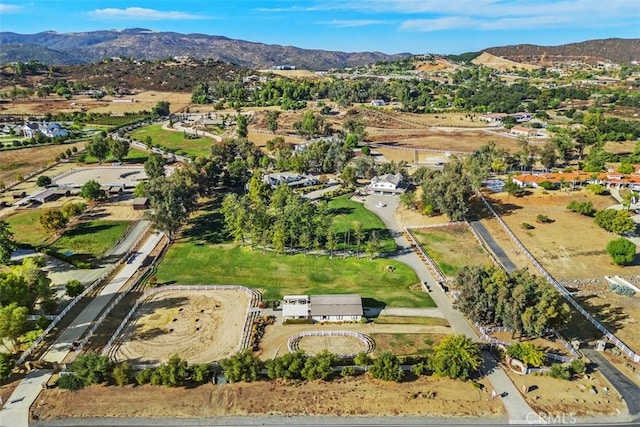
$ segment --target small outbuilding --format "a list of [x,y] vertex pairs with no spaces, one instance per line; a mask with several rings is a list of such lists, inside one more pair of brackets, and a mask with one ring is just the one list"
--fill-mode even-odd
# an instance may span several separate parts
[[148,198],[135,198],[133,201],[133,209],[136,210],[145,210],[149,208],[149,202]]
[[363,315],[362,300],[358,294],[336,294],[334,295],[311,295],[310,300],[310,315],[313,320],[319,322],[329,322],[360,321]]

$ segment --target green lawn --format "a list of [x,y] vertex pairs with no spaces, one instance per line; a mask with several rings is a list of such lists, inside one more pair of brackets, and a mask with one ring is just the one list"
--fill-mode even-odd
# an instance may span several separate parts
[[154,144],[159,144],[164,147],[174,150],[178,154],[182,154],[192,156],[207,156],[210,152],[211,146],[215,143],[212,139],[205,137],[194,139],[186,139],[182,132],[178,132],[163,130],[161,124],[154,124],[138,129],[131,133],[132,138],[144,141],[148,135],[152,138]]
[[437,264],[444,274],[451,277],[455,277],[459,270],[468,265],[490,265],[492,262],[489,256],[466,225],[457,225],[455,226],[447,226],[417,230],[411,230],[418,242],[425,251]]
[[446,319],[434,317],[415,317],[393,316],[379,316],[372,321],[377,324],[413,324],[431,326],[449,326],[449,323]]
[[52,235],[48,233],[40,226],[39,219],[45,209],[33,209],[16,214],[4,219],[10,225],[10,229],[19,243],[37,246],[44,244]]
[[338,234],[339,249],[344,249],[347,234],[347,230],[351,230],[349,237],[351,243],[350,245],[352,250],[356,249],[355,243],[352,232],[356,222],[362,223],[363,229],[367,236],[361,245],[360,251],[362,251],[371,231],[377,231],[381,244],[381,252],[392,252],[396,250],[396,244],[386,228],[384,222],[374,213],[366,209],[362,203],[350,201],[347,194],[330,200],[328,204],[330,209],[337,214],[334,218],[334,226]]
[[85,261],[90,261],[101,257],[123,237],[130,224],[128,221],[104,221],[99,220],[80,223],[66,232],[50,246],[50,248],[67,255]]
[[[123,163],[134,164],[142,164],[147,160],[150,153],[146,151],[138,149],[132,147],[129,151],[127,156],[123,159]],[[98,163],[97,159],[89,155],[86,155],[83,163],[87,164],[91,164]],[[109,164],[116,161],[116,159],[110,155],[102,164]]]
[[[181,285],[233,284],[263,289],[265,299],[281,298],[284,294],[359,293],[364,299],[365,306],[426,307],[434,307],[435,304],[428,294],[421,291],[408,289],[411,285],[417,283],[418,279],[414,271],[404,264],[395,261],[378,259],[374,260],[349,258],[345,259],[297,255],[278,256],[270,252],[264,253],[258,250],[252,252],[249,248],[232,245],[208,245],[197,242],[179,242],[171,247],[158,267],[157,276],[159,283],[174,282]],[[391,272],[384,270],[387,265],[395,266],[395,271]]]

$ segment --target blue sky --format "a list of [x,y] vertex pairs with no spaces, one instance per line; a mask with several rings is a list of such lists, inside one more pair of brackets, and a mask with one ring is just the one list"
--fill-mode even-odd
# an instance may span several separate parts
[[306,0],[302,1],[280,0],[261,1],[249,0],[184,0],[180,1],[116,0],[0,0],[0,30],[28,34],[44,31],[72,32],[140,27],[158,31],[211,34],[252,41],[330,50],[429,53],[460,53],[495,46],[524,43],[552,45],[609,37],[640,38],[640,0]]

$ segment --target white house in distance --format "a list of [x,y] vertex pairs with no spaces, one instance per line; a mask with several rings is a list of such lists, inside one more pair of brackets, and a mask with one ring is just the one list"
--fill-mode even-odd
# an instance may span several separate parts
[[66,137],[69,135],[69,131],[63,127],[58,123],[48,123],[44,122],[40,123],[31,122],[27,122],[22,128],[22,132],[25,137],[29,138],[34,137],[39,133],[51,138],[62,137]]
[[283,182],[293,188],[304,187],[319,184],[319,180],[313,175],[304,175],[291,172],[278,172],[264,175],[262,180],[264,183],[270,185],[273,189]]
[[406,192],[406,184],[401,174],[389,174],[373,177],[370,184],[366,187],[369,194],[389,195],[397,195]]
[[333,295],[292,295],[284,296],[283,300],[282,311],[283,320],[292,319],[311,319],[317,322],[356,322],[361,320],[363,316],[362,299],[358,294],[337,294]]

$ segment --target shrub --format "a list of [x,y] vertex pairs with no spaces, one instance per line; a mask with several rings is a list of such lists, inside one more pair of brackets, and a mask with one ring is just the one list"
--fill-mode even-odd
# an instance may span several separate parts
[[536,221],[540,223],[550,223],[554,222],[554,221],[545,215],[541,214],[538,214],[536,218]]
[[129,384],[133,377],[133,373],[132,368],[130,364],[126,362],[122,362],[121,364],[116,365],[113,369],[112,376],[115,384],[121,387]]
[[83,382],[77,375],[71,374],[66,375],[61,375],[56,382],[56,385],[61,388],[73,391],[81,390],[84,386]]
[[593,206],[592,202],[589,201],[585,202],[580,202],[573,200],[567,205],[567,209],[585,216],[592,216],[596,213],[596,209]]
[[82,283],[77,280],[70,280],[66,283],[65,288],[66,286],[66,292],[69,297],[74,298],[79,295],[81,295],[84,291],[85,287]]
[[619,238],[611,241],[608,243],[606,249],[615,264],[620,265],[628,265],[633,263],[635,257],[636,251],[636,245],[632,242],[627,239],[623,238]]
[[151,382],[151,378],[155,370],[154,368],[145,368],[136,375],[135,378],[136,382],[140,385],[148,384]]
[[553,378],[568,380],[571,378],[571,373],[568,366],[558,363],[554,363],[556,364],[552,364],[549,373],[549,375]]
[[526,230],[530,230],[535,228],[534,226],[529,223],[525,222],[524,221],[521,225],[522,228]]
[[537,185],[545,190],[553,190],[557,188],[556,184],[549,181],[544,181],[542,182]]
[[38,177],[36,181],[36,186],[39,187],[45,187],[51,184],[52,182],[51,178],[50,177],[45,175],[42,175]]
[[608,231],[621,235],[628,233],[634,232],[636,228],[636,225],[628,212],[624,210],[605,209],[595,214],[595,223],[602,228]]
[[411,367],[411,371],[414,375],[419,376],[426,374],[426,373],[428,369],[427,365],[423,362],[420,362],[415,364]]
[[342,369],[340,374],[342,377],[353,376],[355,375],[355,370],[354,366],[344,366]]
[[200,383],[204,383],[209,381],[212,375],[212,372],[208,364],[199,364],[191,366],[191,378],[193,382]]
[[361,367],[367,366],[371,363],[371,359],[368,355],[368,354],[363,351],[360,351],[354,358],[354,363],[359,366],[363,366]]
[[575,359],[570,363],[569,368],[573,375],[581,375],[585,373],[586,371],[586,366],[584,362],[580,359]]
[[589,184],[585,187],[595,195],[601,195],[607,192],[607,191],[606,187],[600,184]]
[[371,375],[375,378],[387,381],[394,381],[398,382],[404,377],[404,373],[400,366],[399,360],[397,358],[392,352],[383,352],[379,357],[374,360],[370,370]]

